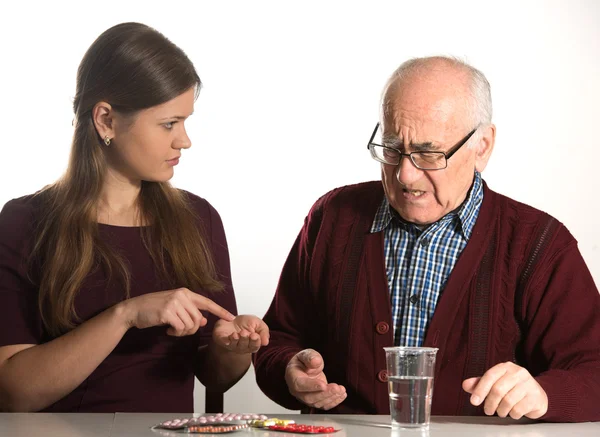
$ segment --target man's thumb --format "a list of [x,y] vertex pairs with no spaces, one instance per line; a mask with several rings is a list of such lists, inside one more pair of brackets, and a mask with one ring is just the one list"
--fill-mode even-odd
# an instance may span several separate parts
[[311,349],[308,349],[303,351],[298,355],[298,359],[302,362],[307,369],[316,369],[323,365],[323,361],[321,355],[317,352]]

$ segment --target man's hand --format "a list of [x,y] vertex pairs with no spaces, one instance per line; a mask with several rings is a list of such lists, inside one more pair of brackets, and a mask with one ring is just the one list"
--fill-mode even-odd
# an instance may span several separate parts
[[285,379],[291,394],[306,405],[319,409],[328,410],[340,404],[346,397],[346,390],[343,386],[333,383],[327,383],[327,379],[323,371],[324,367],[324,362],[321,355],[313,349],[305,349],[297,354],[291,359],[286,368]]
[[505,362],[491,368],[481,377],[470,378],[463,381],[462,386],[465,391],[472,394],[470,400],[473,405],[479,405],[484,401],[484,413],[490,415],[497,413],[501,418],[509,415],[514,419],[519,419],[524,416],[533,419],[538,419],[546,413],[548,408],[548,399],[544,390],[526,369],[510,362]]

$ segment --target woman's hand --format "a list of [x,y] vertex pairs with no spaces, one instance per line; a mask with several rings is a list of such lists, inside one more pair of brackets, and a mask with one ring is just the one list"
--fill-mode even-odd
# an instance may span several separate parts
[[202,326],[206,325],[207,320],[200,311],[207,311],[222,319],[221,322],[230,323],[236,318],[230,312],[218,305],[213,301],[186,288],[150,293],[132,298],[120,303],[128,328],[135,327],[141,329],[155,326],[168,325],[167,334],[175,336],[193,335]]
[[261,319],[253,315],[241,315],[230,321],[224,319],[217,321],[213,330],[212,339],[215,344],[229,351],[241,354],[255,353],[262,346],[266,346],[269,342],[269,328]]

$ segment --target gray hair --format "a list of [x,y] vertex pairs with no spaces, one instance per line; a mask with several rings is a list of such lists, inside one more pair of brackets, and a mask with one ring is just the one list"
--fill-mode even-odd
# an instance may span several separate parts
[[391,103],[387,99],[388,90],[392,84],[395,84],[410,75],[421,70],[428,69],[433,63],[444,63],[456,69],[467,73],[470,79],[470,91],[471,97],[466,103],[470,121],[472,126],[486,126],[491,124],[492,114],[492,105],[490,84],[483,73],[459,58],[444,56],[436,56],[432,57],[414,58],[406,61],[399,66],[390,77],[387,82],[383,91],[382,98],[382,108],[385,114],[389,109]]

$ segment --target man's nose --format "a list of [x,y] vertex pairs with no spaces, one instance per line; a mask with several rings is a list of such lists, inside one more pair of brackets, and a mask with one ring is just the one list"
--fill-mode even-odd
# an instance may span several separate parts
[[419,179],[422,175],[423,171],[415,166],[410,157],[411,156],[402,155],[399,163],[396,168],[396,176],[398,181],[403,185],[409,186],[415,181]]

